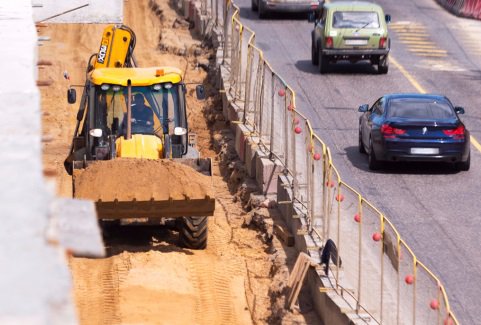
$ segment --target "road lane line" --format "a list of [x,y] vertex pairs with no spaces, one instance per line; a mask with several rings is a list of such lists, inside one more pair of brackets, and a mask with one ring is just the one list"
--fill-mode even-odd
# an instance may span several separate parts
[[420,93],[424,94],[428,93],[427,92],[415,79],[403,66],[398,63],[398,61],[391,56],[390,58],[391,62],[395,65],[408,80]]
[[476,148],[477,149],[481,152],[481,144],[474,138],[475,137],[471,135],[470,138],[471,142]]
[[[391,56],[390,58],[391,62],[395,65],[414,87],[419,92],[423,94],[426,94],[427,92],[417,81],[398,61]],[[476,149],[481,152],[481,145],[474,136],[471,135],[470,138],[471,142]]]

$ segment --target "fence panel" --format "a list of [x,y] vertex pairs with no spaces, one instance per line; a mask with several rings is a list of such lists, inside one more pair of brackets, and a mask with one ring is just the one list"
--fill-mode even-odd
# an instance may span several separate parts
[[241,59],[240,59],[242,47],[242,31],[243,27],[241,23],[236,19],[232,19],[231,46],[231,53],[230,55],[231,59],[231,63],[230,65],[231,69],[230,74],[230,78],[231,94],[235,99],[239,99],[239,87],[240,89],[239,81],[241,73]]
[[262,67],[262,58],[261,53],[258,49],[253,46],[249,46],[248,51],[246,82],[245,100],[244,109],[244,124],[254,125],[256,118],[257,114],[260,110],[259,97],[260,99],[259,85],[259,81],[262,81],[262,71],[260,71],[260,67]]
[[399,309],[399,247],[400,237],[396,230],[388,220],[384,219],[383,226],[384,224],[384,229],[382,238],[383,240],[383,258],[382,273],[383,277],[382,282],[383,286],[382,295],[382,323],[389,324],[397,324]]
[[415,293],[416,297],[416,324],[437,324],[440,320],[439,307],[440,293],[438,281],[424,265],[418,262],[417,264]]
[[343,276],[341,279],[341,286],[349,292],[352,298],[348,300],[355,309],[357,306],[357,300],[359,299],[360,275],[359,271],[361,264],[360,256],[361,238],[361,207],[361,196],[351,188],[342,182],[341,183],[339,193],[336,198],[340,205],[340,236],[338,246],[339,252],[342,259],[342,264]]
[[313,155],[312,168],[312,190],[310,194],[310,206],[312,217],[312,224],[319,232],[323,238],[326,238],[326,198],[327,193],[324,184],[326,180],[325,166],[327,165],[327,156],[324,144],[316,137],[314,137],[312,142],[313,148],[312,157]]
[[414,324],[415,320],[415,271],[416,257],[405,243],[401,240],[400,244],[399,261],[400,259],[399,268],[399,298],[400,296],[399,305],[399,320],[398,324]]
[[261,105],[262,109],[260,112],[259,129],[260,141],[268,150],[271,134],[271,125],[273,105],[272,99],[273,81],[273,76],[274,74],[269,65],[264,63],[263,76],[262,86],[261,93]]
[[281,78],[277,74],[273,78],[273,111],[271,124],[271,128],[270,151],[274,153],[276,157],[277,157],[283,161],[285,154],[285,144],[286,132],[283,126],[285,125],[286,95],[286,91],[287,87]]
[[295,151],[294,153],[295,157],[294,166],[295,164],[294,174],[295,184],[294,195],[297,201],[308,207],[308,180],[307,169],[308,143],[310,135],[307,120],[303,116],[296,112],[293,121],[293,126],[295,146]]
[[362,280],[361,284],[360,305],[378,321],[381,319],[382,285],[382,277],[381,273],[382,259],[382,227],[381,223],[382,217],[380,213],[370,204],[366,201],[362,199],[361,211],[362,229],[361,238],[362,236],[361,257],[361,274]]

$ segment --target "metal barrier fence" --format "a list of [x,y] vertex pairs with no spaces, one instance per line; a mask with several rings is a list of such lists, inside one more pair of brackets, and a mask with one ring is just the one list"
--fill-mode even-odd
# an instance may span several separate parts
[[240,120],[258,140],[258,146],[274,161],[281,165],[292,180],[294,203],[302,206],[308,225],[308,231],[318,237],[321,242],[329,239],[334,240],[343,264],[331,265],[331,273],[334,278],[335,288],[357,312],[368,313],[377,323],[396,324],[459,324],[452,312],[443,286],[433,273],[419,261],[389,220],[356,191],[343,181],[333,163],[329,148],[312,130],[309,120],[296,108],[295,93],[274,70],[265,59],[263,53],[255,44],[255,33],[239,21],[239,7],[227,0],[223,6],[224,60],[230,70],[230,88],[226,89],[236,103],[243,105]]

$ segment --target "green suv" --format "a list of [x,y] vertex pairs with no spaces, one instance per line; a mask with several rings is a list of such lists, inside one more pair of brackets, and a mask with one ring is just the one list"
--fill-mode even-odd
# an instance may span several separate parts
[[315,24],[312,33],[312,63],[319,66],[320,73],[326,73],[329,63],[341,60],[347,60],[353,63],[362,60],[369,60],[373,65],[377,65],[379,74],[384,74],[388,73],[389,61],[390,41],[387,26],[391,19],[390,15],[384,15],[383,9],[379,5],[367,2],[357,1],[338,1],[340,2],[325,3],[320,11],[314,12],[309,15],[309,21]]

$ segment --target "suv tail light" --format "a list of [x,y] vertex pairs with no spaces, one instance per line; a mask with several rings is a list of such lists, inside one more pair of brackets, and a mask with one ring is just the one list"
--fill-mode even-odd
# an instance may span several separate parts
[[385,138],[394,138],[398,135],[402,135],[406,133],[406,131],[402,129],[395,128],[387,124],[383,124],[380,130],[382,134]]
[[386,48],[387,42],[387,38],[385,37],[381,37],[379,41],[379,48]]
[[325,41],[326,48],[332,48],[333,46],[333,38],[331,37],[327,37]]
[[447,129],[443,130],[443,133],[448,136],[452,136],[455,139],[464,139],[465,135],[465,129],[463,125],[461,125],[454,129]]

